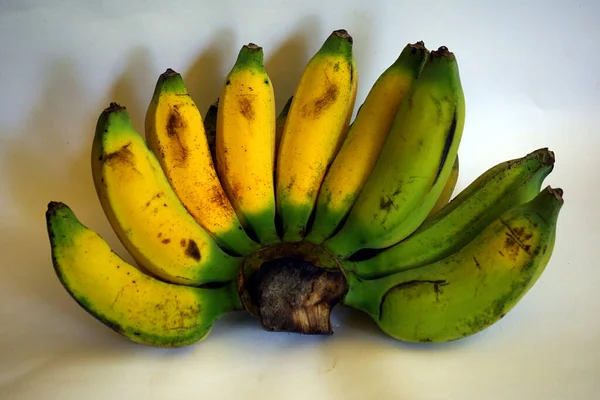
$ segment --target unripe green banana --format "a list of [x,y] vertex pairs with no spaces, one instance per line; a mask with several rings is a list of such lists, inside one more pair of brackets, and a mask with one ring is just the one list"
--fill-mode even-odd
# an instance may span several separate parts
[[469,244],[456,253],[440,261],[416,269],[400,272],[380,279],[364,280],[351,273],[347,274],[349,285],[349,291],[344,301],[346,305],[362,310],[371,316],[385,333],[399,340],[411,342],[442,342],[459,339],[476,333],[495,323],[511,310],[536,281],[545,268],[552,253],[558,215],[563,204],[562,190],[548,187],[531,201],[507,211],[493,222]]
[[354,262],[348,261],[344,262],[345,269],[353,271],[359,276],[370,278],[380,277],[434,262],[454,253],[468,243],[490,223],[500,215],[515,206],[528,202],[539,193],[544,180],[553,169],[555,160],[553,152],[543,147],[523,157],[500,163],[489,169],[474,181],[436,214],[425,220],[423,224],[408,238],[368,259]]
[[465,102],[455,55],[443,47],[431,52],[420,74],[401,103],[394,123],[375,167],[366,182],[340,231],[323,244],[338,258],[345,259],[360,249],[369,248],[381,249],[397,243],[409,235],[421,225],[439,198],[453,167],[462,135],[465,117]]

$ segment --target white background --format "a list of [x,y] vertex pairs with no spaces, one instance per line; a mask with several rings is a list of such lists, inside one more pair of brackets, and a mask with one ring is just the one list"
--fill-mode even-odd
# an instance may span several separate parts
[[[600,388],[600,170],[600,131],[597,114],[600,110],[600,1],[573,1],[369,1],[183,1],[0,1],[0,272],[0,398],[5,399],[214,399],[596,399]],[[129,258],[106,221],[94,191],[89,162],[90,145],[97,116],[113,100],[127,106],[139,130],[158,75],[169,67],[182,73],[203,114],[215,97],[242,44],[254,42],[264,47],[267,69],[274,83],[279,109],[291,94],[306,62],[332,30],[345,27],[353,37],[360,82],[357,103],[361,103],[374,80],[397,56],[406,43],[423,39],[430,50],[444,44],[457,54],[469,112],[461,146],[459,190],[492,165],[545,146],[556,152],[556,168],[545,182],[565,190],[565,205],[560,215],[556,248],[548,268],[534,287],[501,322],[468,339],[441,345],[408,345],[386,338],[367,317],[347,309],[334,311],[335,334],[327,338],[263,332],[256,320],[237,312],[218,322],[208,339],[185,349],[169,350],[139,346],[112,332],[81,309],[58,283],[52,268],[44,217],[48,201],[66,201],[86,225],[98,231],[122,257]]]

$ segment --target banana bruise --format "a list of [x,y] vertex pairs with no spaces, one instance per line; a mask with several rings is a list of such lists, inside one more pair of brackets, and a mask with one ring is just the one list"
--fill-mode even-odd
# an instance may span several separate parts
[[374,278],[417,267],[437,261],[455,252],[468,243],[499,215],[516,206],[528,202],[538,195],[544,180],[552,172],[555,161],[554,153],[543,147],[523,157],[500,163],[483,173],[436,214],[428,219],[410,236],[399,243],[380,252],[374,256],[365,260],[354,262],[345,262],[345,267],[362,277]]
[[201,285],[207,283],[235,281],[242,258],[227,255],[188,212],[171,187],[157,159],[139,134],[133,129],[128,112],[116,103],[112,104],[100,114],[92,147],[92,170],[95,187],[103,209],[113,229],[122,243],[140,266],[156,276],[169,282],[187,285]]
[[465,104],[455,55],[442,47],[430,54],[420,74],[401,103],[395,120],[379,158],[342,227],[336,235],[324,242],[324,246],[339,258],[345,259],[359,250],[365,248],[381,249],[397,243],[412,233],[425,219],[437,201],[450,175],[462,136],[465,117]]
[[344,303],[369,314],[386,334],[401,341],[414,342],[444,342],[472,335],[490,326],[506,315],[528,291],[537,280],[547,265],[553,249],[558,215],[563,204],[562,190],[548,187],[530,202],[511,209],[493,222],[469,244],[458,252],[436,263],[373,280],[363,280],[352,274],[348,274],[350,288]]
[[375,165],[387,138],[403,98],[420,72],[429,53],[422,42],[407,45],[394,63],[385,70],[372,87],[357,115],[340,150],[325,177],[318,196],[313,227],[306,240],[318,244],[330,237],[336,230],[350,210]]
[[217,119],[216,150],[216,165],[225,190],[244,226],[254,233],[258,240],[263,246],[280,242],[275,225],[276,215],[274,177],[275,149],[275,99],[272,85],[263,63],[263,48],[252,43],[243,46],[233,67],[227,77],[220,96]]
[[157,347],[182,347],[203,340],[209,333],[215,321],[228,312],[242,309],[235,283],[209,289],[169,284],[148,276],[116,255],[99,235],[82,224],[67,205],[57,202],[50,202],[46,214],[47,228],[50,241],[52,258],[55,271],[62,285],[81,307],[105,325],[134,342]]
[[447,180],[443,190],[434,206],[429,213],[427,218],[428,218],[440,211],[444,206],[448,204],[456,187],[458,181],[459,173],[459,159],[458,153],[451,171],[450,175]]
[[145,133],[148,145],[158,160],[171,186],[184,206],[192,216],[213,238],[221,247],[232,253],[244,255],[260,248],[244,231],[236,213],[222,186],[216,173],[201,114],[188,92],[180,74],[169,69],[158,78],[153,96],[146,113],[145,122]]
[[319,189],[326,172],[343,142],[352,113],[356,96],[357,82],[356,66],[352,51],[352,37],[344,30],[339,30],[332,33],[309,62],[304,71],[293,97],[284,127],[278,152],[276,184],[277,210],[284,241],[289,242],[302,240],[307,232],[309,220],[313,212]]

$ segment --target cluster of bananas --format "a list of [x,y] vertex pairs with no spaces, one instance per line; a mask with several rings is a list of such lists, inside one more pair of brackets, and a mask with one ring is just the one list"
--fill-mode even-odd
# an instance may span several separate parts
[[64,202],[49,202],[46,217],[54,268],[63,287],[90,314],[127,338],[146,345],[169,347],[190,345],[206,337],[216,320],[233,310],[244,310],[258,317],[266,330],[330,334],[329,312],[338,303],[366,312],[387,335],[408,342],[443,342],[475,334],[503,317],[536,282],[552,254],[558,215],[563,203],[562,190],[541,186],[554,166],[554,153],[544,148],[490,168],[450,201],[458,176],[458,151],[465,119],[465,103],[455,56],[445,46],[430,52],[422,42],[406,45],[395,62],[380,75],[351,123],[358,83],[352,39],[344,29],[332,32],[306,66],[294,94],[277,117],[272,84],[263,64],[263,49],[253,44],[243,46],[223,85],[219,99],[203,117],[187,91],[181,75],[169,68],[159,78],[145,118],[145,138],[133,129],[127,110],[114,102],[99,116],[91,153],[92,174],[101,205],[115,233],[138,265],[131,265],[115,254],[98,234],[84,225]]

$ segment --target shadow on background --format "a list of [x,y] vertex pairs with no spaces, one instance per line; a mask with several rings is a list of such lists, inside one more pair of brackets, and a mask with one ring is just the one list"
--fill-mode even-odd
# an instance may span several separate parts
[[306,17],[297,23],[290,36],[285,40],[275,49],[264,49],[265,55],[265,68],[271,80],[275,94],[277,109],[278,113],[287,101],[294,93],[306,65],[309,61],[314,51],[317,51],[324,39],[320,33],[320,25],[319,18],[315,15]]
[[196,104],[203,118],[205,117],[206,112],[210,105],[216,101],[220,94],[225,77],[233,65],[237,56],[237,50],[235,44],[235,34],[233,30],[229,29],[223,29],[216,32],[213,36],[210,44],[194,61],[187,71],[181,72],[190,95]]

